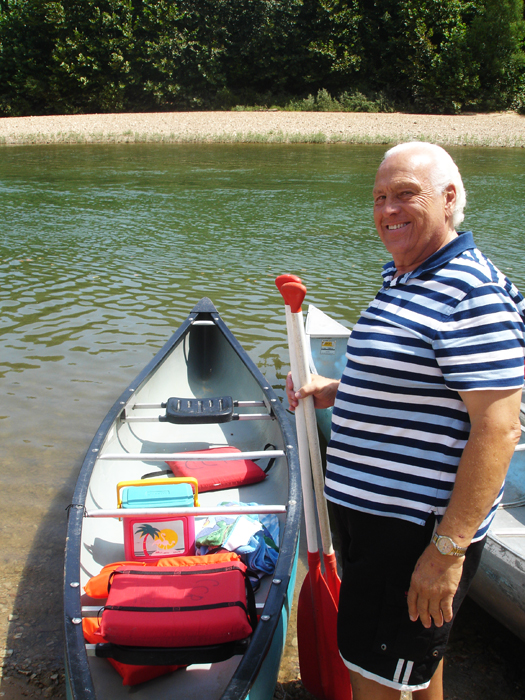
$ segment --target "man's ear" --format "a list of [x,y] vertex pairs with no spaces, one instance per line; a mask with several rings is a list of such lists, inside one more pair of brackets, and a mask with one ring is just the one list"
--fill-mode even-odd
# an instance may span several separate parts
[[443,193],[445,198],[445,211],[447,218],[452,218],[457,196],[455,184],[451,183],[446,187]]

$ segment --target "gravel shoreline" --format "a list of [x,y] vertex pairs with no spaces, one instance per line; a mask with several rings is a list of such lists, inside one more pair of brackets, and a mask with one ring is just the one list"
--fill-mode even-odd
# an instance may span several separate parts
[[444,145],[488,146],[495,147],[525,147],[525,116],[512,112],[459,115],[426,115],[395,113],[286,112],[269,110],[256,112],[188,112],[99,114],[1,118],[0,123],[0,145],[94,144],[99,143],[390,143],[414,139],[431,141]]

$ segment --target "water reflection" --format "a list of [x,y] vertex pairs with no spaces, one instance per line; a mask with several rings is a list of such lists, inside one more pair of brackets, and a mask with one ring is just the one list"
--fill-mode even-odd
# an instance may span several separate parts
[[[386,254],[374,232],[371,211],[371,188],[383,146],[136,146],[3,148],[0,152],[0,197],[4,229],[0,245],[0,426],[2,438],[0,548],[3,575],[14,591],[24,570],[23,584],[15,604],[24,618],[32,621],[31,632],[9,640],[15,661],[39,657],[60,663],[60,585],[65,513],[79,466],[91,438],[112,401],[161,346],[201,296],[210,296],[226,321],[281,396],[288,364],[282,304],[273,279],[287,271],[301,275],[308,287],[308,299],[348,325],[376,292]],[[525,151],[458,149],[452,151],[464,176],[469,196],[466,225],[473,229],[479,246],[524,289],[522,204],[525,199]],[[41,598],[49,601],[42,611]],[[12,598],[3,605],[11,610]]]

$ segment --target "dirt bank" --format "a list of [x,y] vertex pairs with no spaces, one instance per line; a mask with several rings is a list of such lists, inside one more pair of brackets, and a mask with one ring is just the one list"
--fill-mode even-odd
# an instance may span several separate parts
[[525,147],[525,117],[512,112],[448,116],[403,114],[285,112],[266,111],[262,112],[202,112],[107,114],[6,118],[0,119],[0,145],[19,145],[65,143],[135,143],[154,142],[177,143],[209,142],[222,143],[249,142],[284,143],[288,142],[341,143],[388,143],[413,139],[427,140],[446,145],[458,145],[508,147]]

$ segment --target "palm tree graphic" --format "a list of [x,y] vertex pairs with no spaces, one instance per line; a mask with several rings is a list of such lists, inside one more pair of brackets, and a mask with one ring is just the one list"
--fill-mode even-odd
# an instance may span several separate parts
[[136,532],[143,540],[143,552],[144,556],[149,556],[147,548],[147,539],[149,535],[153,540],[158,538],[160,534],[160,530],[152,525],[148,523],[144,523],[137,528]]

